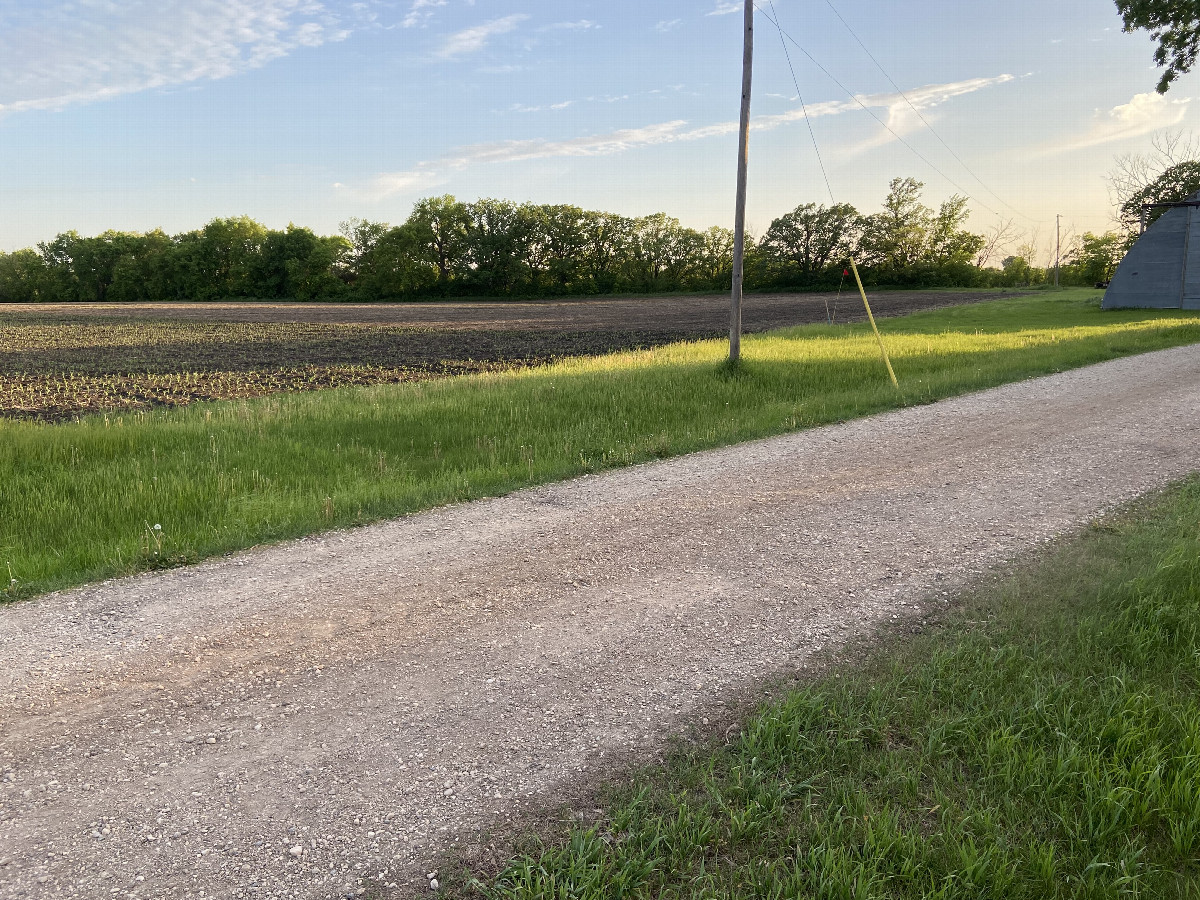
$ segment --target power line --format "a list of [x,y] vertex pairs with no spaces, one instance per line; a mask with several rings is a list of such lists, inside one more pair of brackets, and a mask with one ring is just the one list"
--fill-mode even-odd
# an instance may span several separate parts
[[974,196],[944,172],[875,114],[861,99],[844,85],[793,37],[764,9],[755,4],[756,8],[775,26],[781,35],[789,41],[846,94],[880,125],[931,169],[938,174],[962,194],[993,215],[1002,218],[1001,214]]
[[798,81],[783,33],[777,23],[778,15],[775,9],[774,0],[770,0],[771,8],[779,34],[782,47],[802,110],[810,135],[817,160],[829,194],[832,205],[836,205],[836,201],[827,172],[825,168],[816,138],[811,119],[808,115],[806,105],[799,87]]
[[[872,53],[830,0],[825,0],[826,4],[869,58],[928,130],[973,179],[1002,205],[1029,222],[1036,222],[1013,207],[987,185],[962,159],[923,116],[919,109],[909,98]],[[774,13],[773,0],[772,9]]]

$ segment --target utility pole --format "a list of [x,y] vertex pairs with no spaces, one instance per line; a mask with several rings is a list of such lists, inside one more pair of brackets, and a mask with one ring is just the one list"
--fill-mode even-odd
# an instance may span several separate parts
[[745,0],[744,19],[744,43],[738,161],[734,234],[729,357],[731,363],[739,362],[742,325],[741,307],[742,303],[745,217],[747,185],[748,145],[752,79],[754,6],[753,0]]
[[1061,215],[1056,215],[1056,251],[1054,287],[1059,288],[1059,274],[1061,245],[1061,236],[1060,229]]

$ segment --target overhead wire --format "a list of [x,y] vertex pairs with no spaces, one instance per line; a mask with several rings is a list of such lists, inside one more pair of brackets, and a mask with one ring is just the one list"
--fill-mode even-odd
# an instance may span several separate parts
[[[801,44],[782,27],[774,16],[773,16],[755,2],[755,8],[776,27],[782,37],[789,41],[835,84],[882,127],[919,159],[962,194],[993,215],[1003,219],[1002,215],[960,185],[875,114],[861,99],[858,95],[851,91],[844,85]],[[809,119],[805,108],[805,118]]]
[[[782,30],[776,25],[785,57],[795,87],[797,99],[799,100],[820,169],[832,204],[836,205],[836,201],[816,138],[811,119],[808,114],[806,105],[799,87],[798,81]],[[770,0],[771,10],[777,24],[778,16],[775,6],[774,0]]]
[[[831,201],[831,205],[836,206],[836,201],[815,134],[811,119],[808,114],[806,105],[801,92],[788,48],[781,29],[776,25],[786,61],[795,87],[796,96],[799,101],[810,136],[815,154]],[[833,325],[836,318],[837,310],[845,280],[847,272],[843,267],[842,276],[832,313],[830,311],[827,296],[824,299],[828,325]],[[778,20],[778,14],[775,8],[774,0],[769,0],[774,18]]]
[[[1002,205],[1017,215],[1031,222],[1036,222],[1012,206],[984,182],[940,135],[872,53],[830,0],[825,0],[826,4],[871,61],[879,70],[921,122],[963,169],[986,191]],[[774,13],[774,6],[772,1],[772,10]]]

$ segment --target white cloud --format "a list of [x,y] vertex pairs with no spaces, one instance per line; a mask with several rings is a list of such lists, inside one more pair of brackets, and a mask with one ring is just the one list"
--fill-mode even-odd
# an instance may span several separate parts
[[[420,163],[411,171],[380,175],[359,193],[377,200],[408,190],[419,183],[416,177],[442,179],[441,173],[462,170],[479,165],[551,158],[570,158],[607,156],[647,147],[700,140],[737,132],[737,120],[689,128],[686,120],[678,119],[645,126],[561,140],[535,138],[476,144],[457,149],[438,160]],[[989,86],[1014,80],[1010,74],[937,85],[930,85],[905,92],[917,108],[928,108]],[[889,109],[904,101],[898,93],[859,95],[854,100],[818,102],[807,107],[808,116],[815,118],[859,110],[863,107]],[[780,114],[753,117],[751,124],[752,131],[768,131],[803,120],[804,114],[799,108]]]
[[1185,116],[1191,98],[1169,99],[1156,93],[1141,93],[1133,96],[1128,103],[1118,105],[1107,111],[1097,111],[1087,130],[1081,135],[1044,148],[1041,153],[1054,153],[1071,151],[1144,135],[1159,129],[1177,125]]
[[443,182],[445,178],[434,170],[418,168],[410,171],[383,173],[376,176],[363,186],[353,187],[339,182],[332,185],[335,190],[344,191],[356,199],[379,199],[410,191],[425,190]]
[[19,9],[13,4],[0,5],[0,113],[53,108],[167,86],[228,77],[286,55],[300,47],[313,47],[348,36],[343,19],[315,0],[78,0],[73,2],[56,1]]
[[682,20],[677,18],[672,20],[666,20],[660,21],[654,26],[655,30],[661,33],[665,33],[674,29],[680,25]]
[[433,14],[432,9],[447,5],[448,0],[413,0],[411,7],[401,23],[403,27],[409,28],[424,24]]
[[513,31],[521,21],[530,18],[527,14],[518,13],[483,23],[452,34],[445,39],[437,55],[443,58],[452,58],[476,52],[484,48],[491,37]]
[[590,20],[581,20],[577,21],[567,21],[554,23],[541,27],[540,31],[562,30],[575,31],[598,29],[601,26]]
[[874,137],[858,145],[854,150],[861,151],[884,145],[924,127],[923,118],[928,121],[929,117],[917,114],[940,105],[955,97],[974,92],[986,87],[1015,80],[1015,76],[1005,74],[991,78],[972,79],[941,85],[930,85],[907,91],[903,94],[879,95],[876,99],[887,101],[878,103],[887,110],[886,127]]
[[549,110],[559,110],[568,108],[577,102],[573,100],[568,100],[546,105],[533,106],[517,103],[512,104],[506,111],[508,112],[527,113],[534,113]]
[[624,129],[609,133],[555,141],[539,139],[515,140],[478,144],[462,148],[443,158],[441,165],[458,170],[479,163],[508,162],[555,157],[581,157],[610,155],[645,146],[664,143],[680,139],[680,129],[687,124],[683,119],[630,129]]
[[705,15],[709,16],[713,16],[730,14],[740,12],[744,10],[744,3],[739,0],[718,0],[717,7]]

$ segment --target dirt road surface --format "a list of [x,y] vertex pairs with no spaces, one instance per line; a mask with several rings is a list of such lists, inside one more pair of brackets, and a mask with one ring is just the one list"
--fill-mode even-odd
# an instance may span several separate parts
[[760,677],[793,669],[817,650],[941,602],[959,585],[1126,500],[1200,467],[1200,346],[1121,360],[918,408],[591,477],[373,526],[256,550],[194,567],[107,583],[0,609],[0,897],[313,897],[423,892],[436,855],[631,752],[648,754],[687,722],[710,715]]

